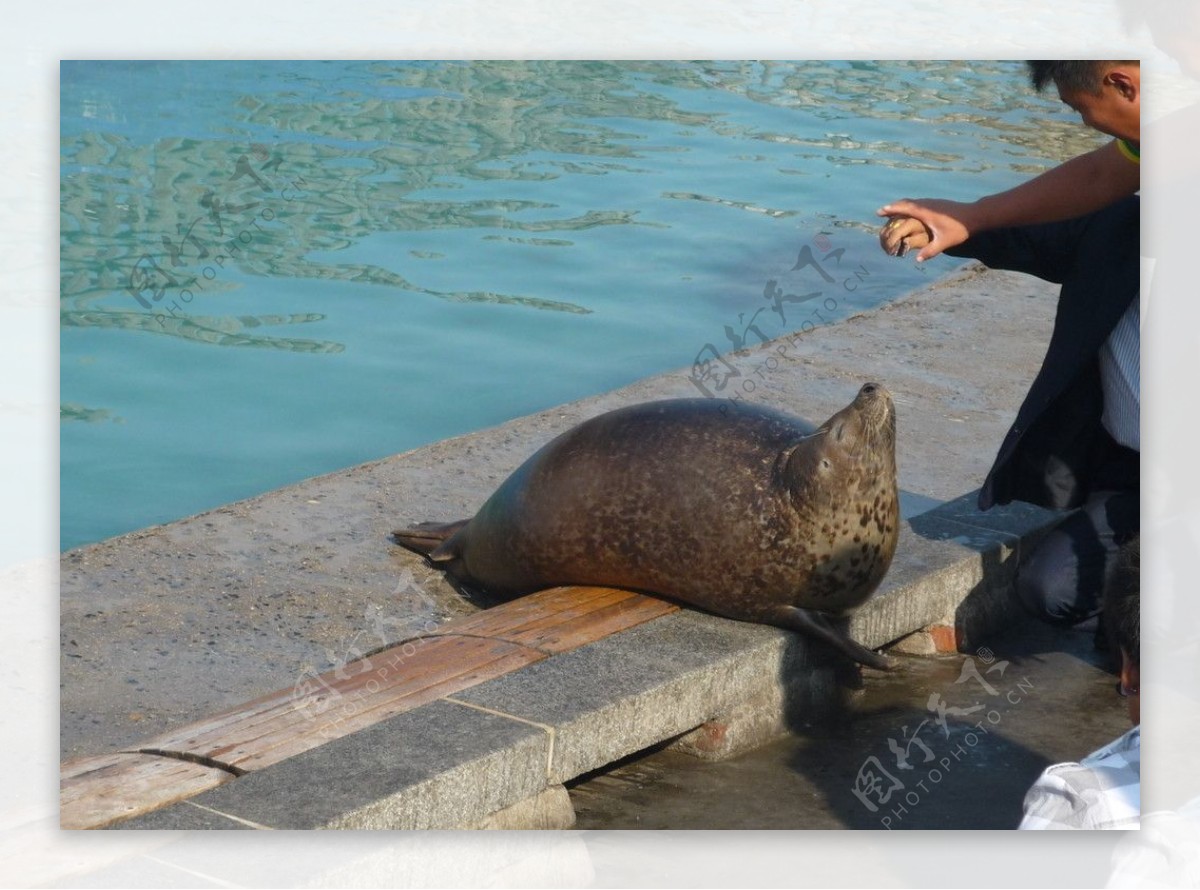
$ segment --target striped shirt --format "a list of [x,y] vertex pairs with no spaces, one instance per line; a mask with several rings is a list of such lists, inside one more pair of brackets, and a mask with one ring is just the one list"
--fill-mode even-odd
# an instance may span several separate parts
[[1140,822],[1140,726],[1136,726],[1120,737],[1077,763],[1064,763],[1048,767],[1026,794],[1020,829],[1058,830],[1081,829],[1137,829]]
[[1101,381],[1104,405],[1102,417],[1103,426],[1117,443],[1140,452],[1140,300],[1136,298],[1121,317],[1101,348],[1099,355]]

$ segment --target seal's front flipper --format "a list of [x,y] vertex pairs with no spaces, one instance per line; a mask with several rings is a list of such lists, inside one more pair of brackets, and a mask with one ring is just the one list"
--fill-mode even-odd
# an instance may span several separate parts
[[781,606],[772,613],[772,623],[821,639],[834,647],[858,663],[878,670],[891,671],[898,669],[898,665],[894,659],[866,648],[850,638],[843,632],[834,627],[827,616],[819,612],[792,606]]
[[392,533],[396,542],[410,550],[426,556],[432,561],[439,562],[452,560],[458,554],[448,551],[444,546],[453,535],[467,524],[471,520],[461,520],[448,523],[425,522],[402,530],[397,530]]

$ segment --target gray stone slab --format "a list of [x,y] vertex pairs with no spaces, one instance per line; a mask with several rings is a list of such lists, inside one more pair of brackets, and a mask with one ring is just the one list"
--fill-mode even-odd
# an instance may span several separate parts
[[321,746],[194,797],[192,803],[272,829],[448,829],[479,819],[540,793],[545,787],[550,738],[545,729],[440,700]]
[[[1008,504],[996,506],[986,511],[980,510],[977,505],[979,491],[975,490],[946,502],[926,513],[922,518],[948,520],[971,526],[996,530],[1024,538],[1035,536],[1045,528],[1061,519],[1066,514],[1020,501],[1014,501]],[[916,520],[915,527],[920,530],[922,521]]]
[[480,830],[560,830],[572,828],[575,823],[575,812],[567,789],[561,785],[551,785],[534,797],[528,798],[494,813],[482,820],[460,826],[465,829]]
[[[853,669],[848,664],[819,666],[811,665],[796,671],[781,665],[777,682],[765,683],[756,691],[750,691],[719,715],[677,738],[670,747],[701,759],[717,761],[735,757],[764,745],[785,734],[809,730],[834,708],[848,703],[859,685],[852,678]],[[807,640],[797,640],[793,646],[798,649],[810,645]]]
[[[924,535],[963,542],[978,540],[977,529],[988,529],[1004,537],[1000,550],[984,552],[983,565],[986,583],[971,592],[955,610],[955,626],[963,645],[972,646],[974,642],[1001,629],[1027,622],[1031,619],[1015,595],[1016,574],[1022,559],[1063,516],[1061,512],[1018,501],[981,512],[977,506],[977,492],[971,492],[913,520],[913,528]],[[968,530],[956,536],[958,529]]]
[[915,533],[910,523],[902,522],[896,556],[888,573],[872,598],[853,614],[849,623],[850,634],[865,645],[874,648],[886,645],[906,634],[952,615],[964,592],[970,590],[981,580],[979,554],[958,542],[931,538]]
[[924,513],[936,508],[944,503],[942,500],[907,491],[902,488],[897,491],[901,519],[908,519]]
[[929,625],[943,624],[955,627],[962,647],[972,645],[975,640],[1026,619],[1017,605],[1013,593],[1021,537],[1006,530],[968,525],[942,517],[940,507],[903,524],[894,564],[874,597],[853,616],[850,624],[851,634],[868,646],[879,647]]
[[456,694],[454,698],[552,727],[555,733],[549,780],[563,782],[653,744],[673,737],[724,714],[792,676],[804,676],[806,685],[832,670],[832,656],[810,647],[805,639],[779,629],[733,621],[685,610],[527,667],[520,671]]

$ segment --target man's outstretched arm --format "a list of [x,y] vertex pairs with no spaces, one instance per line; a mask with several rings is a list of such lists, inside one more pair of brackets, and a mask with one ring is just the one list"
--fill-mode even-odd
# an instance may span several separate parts
[[995,228],[1051,222],[1077,217],[1100,209],[1140,189],[1140,166],[1124,154],[1115,140],[1097,149],[1068,161],[1012,189],[967,203],[937,199],[903,200],[890,203],[877,211],[877,215],[891,217],[880,236],[882,248],[892,256],[919,247],[918,261],[923,261],[964,242],[973,234]]

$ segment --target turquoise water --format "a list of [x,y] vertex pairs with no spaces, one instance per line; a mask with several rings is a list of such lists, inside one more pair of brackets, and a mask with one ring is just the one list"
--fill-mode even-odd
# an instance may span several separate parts
[[884,257],[874,244],[875,208],[889,199],[930,194],[966,198],[1001,189],[1095,143],[1058,102],[1030,95],[1020,63],[655,62],[70,62],[61,67],[61,545],[68,548],[192,513],[288,483],[488,425],[667,370],[691,368],[696,387],[721,396],[718,354],[805,326],[819,326],[904,293],[953,266],[944,258],[922,267]]

